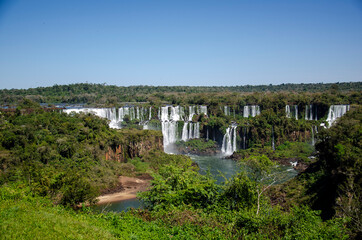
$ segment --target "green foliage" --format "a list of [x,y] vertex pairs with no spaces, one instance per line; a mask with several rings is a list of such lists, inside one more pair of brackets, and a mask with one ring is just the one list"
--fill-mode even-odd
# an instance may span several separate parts
[[[171,104],[189,103],[194,104],[218,103],[223,102],[232,105],[248,102],[254,105],[260,98],[260,93],[272,92],[278,92],[278,102],[285,101],[285,91],[294,93],[290,94],[293,98],[296,93],[302,93],[304,98],[309,97],[304,92],[322,92],[329,93],[327,97],[323,96],[325,100],[337,102],[337,100],[344,100],[343,92],[350,91],[361,91],[362,87],[360,82],[348,82],[350,83],[324,84],[320,83],[314,84],[290,84],[250,86],[252,85],[225,87],[201,87],[179,86],[137,86],[123,87],[101,84],[95,84],[81,83],[66,85],[55,85],[51,87],[42,87],[26,89],[4,89],[0,90],[0,94],[1,104],[10,104],[20,101],[24,97],[40,103],[44,102],[51,103],[57,102],[99,104],[116,104],[120,102],[145,102],[158,103],[166,101]],[[291,100],[290,102],[305,100],[301,97]],[[240,93],[244,93],[246,97],[239,99]],[[355,93],[354,99],[359,99],[358,92]],[[339,88],[335,91],[335,86]],[[270,101],[264,104],[270,104]]]
[[321,210],[321,216],[325,219],[331,219],[336,216],[339,217],[346,217],[351,219],[349,226],[351,230],[350,236],[353,238],[358,238],[362,231],[361,216],[362,189],[361,176],[361,145],[360,141],[361,137],[361,122],[362,116],[360,107],[352,110],[338,120],[337,124],[331,128],[320,131],[316,147],[318,154],[317,160],[304,172],[288,183],[276,188],[272,194],[276,199],[283,198],[283,205],[287,207],[292,203],[299,204],[307,204],[317,210]]
[[129,163],[133,164],[135,167],[135,171],[140,172],[147,172],[147,171],[150,167],[150,163],[142,161],[142,159],[138,158],[132,158],[134,159],[129,159],[128,162]]
[[263,155],[260,155],[256,156],[252,156],[246,159],[246,164],[248,168],[251,179],[256,182],[260,182],[264,181],[265,182],[268,176],[271,172],[273,166],[275,166],[275,163],[270,160],[267,156]]
[[[1,115],[0,130],[0,151],[8,157],[0,158],[0,183],[23,181],[28,183],[34,193],[52,198],[54,202],[72,206],[85,201],[92,202],[99,193],[99,190],[113,186],[118,182],[117,177],[122,173],[121,164],[113,161],[104,160],[106,150],[111,147],[125,142],[123,135],[128,134],[130,140],[140,138],[152,133],[146,131],[142,134],[122,133],[109,129],[108,125],[106,120],[87,114],[78,114],[74,116],[56,112],[35,112],[21,115],[5,114]],[[27,105],[31,105],[28,101],[24,101]]]
[[324,174],[314,186],[322,185],[327,190],[324,194],[317,197],[314,201],[314,206],[322,210],[326,217],[330,217],[334,215],[350,217],[353,223],[351,225],[356,234],[362,234],[362,208],[360,203],[362,202],[362,180],[362,151],[361,145],[362,127],[361,123],[362,117],[362,108],[358,107],[339,119],[337,124],[333,126],[329,129],[321,132],[319,136],[319,141],[315,147],[319,152],[319,165]]
[[257,200],[256,182],[251,180],[247,175],[245,171],[242,171],[235,176],[225,182],[222,193],[221,192],[220,201],[221,205],[222,205],[228,209],[233,210],[239,211],[241,210],[250,209],[254,207]]
[[290,212],[286,213],[281,212],[278,208],[274,208],[264,212],[256,217],[252,212],[248,211],[242,212],[236,222],[236,226],[240,231],[240,235],[247,239],[327,239],[348,239],[344,226],[344,222],[340,219],[336,219],[325,222],[322,221],[317,211],[313,211],[305,207],[294,207]]
[[275,152],[275,156],[281,158],[297,158],[301,159],[305,161],[308,161],[308,157],[312,155],[314,148],[313,146],[307,143],[303,142],[291,142],[287,141],[277,147]]
[[[161,133],[156,131],[142,131],[135,129],[137,122],[125,121],[130,129],[119,131],[109,129],[106,121],[88,114],[67,115],[55,112],[45,112],[30,100],[25,100],[14,114],[0,114],[0,239],[45,239],[50,238],[101,239],[167,239],[171,238],[190,239],[304,239],[347,239],[345,225],[352,229],[351,238],[360,235],[361,207],[361,110],[357,109],[339,120],[339,124],[325,131],[321,131],[317,146],[320,158],[306,173],[299,176],[285,187],[279,187],[280,192],[293,200],[288,203],[289,207],[295,203],[309,204],[315,209],[322,209],[322,216],[331,220],[323,221],[319,213],[301,205],[281,211],[278,206],[271,206],[267,197],[263,194],[276,180],[273,174],[274,165],[270,159],[295,157],[304,159],[314,150],[308,144],[285,142],[298,139],[305,141],[312,123],[286,118],[282,109],[286,103],[295,102],[300,105],[315,102],[322,106],[335,101],[345,103],[353,99],[361,100],[359,94],[343,95],[334,87],[335,97],[328,94],[264,94],[256,93],[243,96],[236,94],[190,94],[180,100],[171,94],[158,92],[160,89],[138,87],[142,91],[151,90],[157,93],[151,96],[155,102],[167,101],[197,104],[206,104],[212,95],[210,116],[201,116],[202,125],[212,127],[223,132],[233,117],[224,117],[217,104],[224,101],[238,109],[237,104],[260,104],[264,110],[261,115],[246,120],[236,114],[235,121],[245,127],[252,138],[251,146],[265,146],[241,151],[248,167],[246,172],[242,172],[227,181],[225,186],[218,186],[209,175],[201,176],[191,165],[191,160],[186,156],[171,155],[155,150],[138,155],[132,152],[138,141],[154,141],[162,139]],[[75,212],[60,206],[53,206],[50,201],[70,207],[85,201],[92,202],[99,190],[116,184],[118,175],[129,171],[154,173],[154,180],[150,191],[140,194],[148,209],[119,214],[92,214],[86,211]],[[67,89],[78,93],[64,100],[71,102],[89,98],[93,101],[114,104],[125,99],[147,101],[149,92],[143,96],[107,96],[107,100],[98,95],[82,95],[84,91],[91,89],[102,89],[106,92],[112,88],[80,84]],[[118,156],[128,163],[105,161],[105,151],[121,147]],[[272,126],[278,146],[274,153],[269,146]],[[208,142],[190,141],[190,146],[208,149]],[[180,87],[172,88],[168,90],[206,91],[211,89]],[[60,99],[56,91],[47,99]],[[59,92],[66,91],[63,86],[54,86]],[[305,136],[295,136],[294,132],[302,132]],[[348,217],[343,220],[332,216]],[[6,96],[4,100],[9,101],[12,97]],[[137,87],[131,87],[132,92]],[[350,217],[350,223],[345,222]]]
[[184,148],[186,148],[186,147],[192,150],[196,150],[200,152],[203,152],[210,149],[211,150],[216,150],[217,146],[218,146],[216,142],[211,140],[206,141],[205,139],[191,139],[187,141],[186,142],[181,140],[181,141],[176,142],[176,146]]
[[152,187],[149,191],[144,192],[139,195],[147,208],[152,210],[165,209],[170,209],[184,205],[188,205],[193,208],[202,208],[214,203],[218,195],[218,191],[219,187],[216,185],[215,180],[208,175],[205,176],[198,173],[189,164],[182,167],[178,167],[172,165],[168,165],[161,168],[158,174],[153,175],[154,179],[152,182]]

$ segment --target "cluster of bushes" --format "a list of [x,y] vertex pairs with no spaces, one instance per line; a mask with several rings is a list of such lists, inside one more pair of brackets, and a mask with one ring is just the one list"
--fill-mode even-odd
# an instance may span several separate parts
[[351,219],[348,226],[351,231],[350,236],[359,239],[362,234],[362,211],[361,207],[362,197],[362,182],[361,139],[362,129],[361,125],[362,115],[362,107],[357,107],[338,120],[338,123],[333,126],[329,129],[321,129],[318,135],[316,143],[317,161],[311,164],[307,170],[289,182],[279,186],[275,186],[269,195],[285,208],[289,208],[292,203],[299,204],[307,204],[315,209],[321,210],[321,215],[323,219],[329,219],[335,216]]
[[[88,114],[80,114],[70,115],[58,112],[44,112],[40,106],[26,100],[17,112],[11,113],[1,113],[0,118],[0,185],[11,182],[21,181],[27,183],[34,194],[51,198],[53,202],[65,205],[74,206],[82,202],[93,202],[103,189],[114,188],[119,184],[118,179],[119,175],[134,175],[139,173],[156,171],[158,167],[174,158],[184,162],[185,158],[171,157],[161,151],[154,151],[147,153],[155,146],[146,146],[141,155],[137,146],[143,146],[141,142],[158,137],[162,143],[162,134],[158,132],[127,129],[120,131],[109,128],[107,120]],[[123,147],[121,162],[106,160],[106,152],[112,151],[119,146]],[[31,109],[30,113],[24,113],[24,109]],[[139,158],[126,162],[131,158],[136,156]]]
[[[150,191],[141,193],[140,197],[144,202],[147,210],[140,210],[132,214],[152,223],[162,220],[166,226],[173,227],[179,226],[182,230],[185,226],[192,232],[192,236],[197,236],[202,239],[212,238],[229,239],[238,239],[242,238],[253,239],[273,239],[277,238],[294,239],[313,239],[317,238],[328,239],[347,239],[348,237],[345,227],[346,220],[337,218],[327,221],[323,221],[318,211],[314,211],[305,206],[296,206],[288,211],[283,211],[280,207],[271,205],[268,199],[264,194],[265,190],[270,187],[275,180],[270,171],[274,165],[265,155],[252,157],[247,160],[247,170],[239,173],[222,185],[217,185],[211,176],[198,174],[192,166],[186,165],[180,167],[166,166],[159,171],[154,177]],[[205,231],[205,229],[213,229],[212,233]]]
[[4,184],[0,189],[0,235],[2,239],[41,238],[47,239],[51,238],[64,239],[75,238],[98,239],[167,239],[171,238],[182,239],[272,239],[280,238],[289,239],[347,239],[346,220],[338,218],[323,222],[318,212],[303,206],[296,206],[288,211],[282,211],[279,207],[270,205],[268,199],[262,194],[259,202],[259,191],[269,185],[263,179],[273,165],[265,156],[258,159],[250,159],[250,168],[255,170],[254,173],[242,172],[232,178],[224,186],[217,185],[210,175],[199,175],[190,162],[177,162],[161,167],[155,177],[150,191],[140,195],[145,203],[146,209],[130,211],[126,213],[106,213],[98,214],[90,212],[86,207],[76,212],[59,205],[55,206],[47,199],[35,195],[27,185],[21,182]]
[[209,140],[203,139],[191,139],[187,141],[186,142],[181,140],[176,142],[176,145],[179,149],[188,150],[192,152],[194,151],[200,154],[205,153],[209,151],[212,153],[215,153],[219,147],[216,141]]

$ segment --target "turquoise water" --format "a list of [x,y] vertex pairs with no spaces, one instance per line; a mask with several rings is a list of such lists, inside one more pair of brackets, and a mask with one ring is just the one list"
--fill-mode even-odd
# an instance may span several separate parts
[[216,179],[219,184],[223,182],[224,182],[224,177],[229,178],[234,175],[240,170],[240,166],[237,162],[230,159],[227,159],[216,156],[203,156],[189,155],[189,156],[193,161],[197,163],[200,169],[200,173],[205,175],[207,171],[210,171],[210,174]]
[[98,205],[91,207],[97,212],[103,212],[107,211],[120,212],[124,211],[126,212],[131,208],[140,208],[141,206],[141,202],[137,199],[128,199],[130,200],[125,200],[117,202],[110,203]]

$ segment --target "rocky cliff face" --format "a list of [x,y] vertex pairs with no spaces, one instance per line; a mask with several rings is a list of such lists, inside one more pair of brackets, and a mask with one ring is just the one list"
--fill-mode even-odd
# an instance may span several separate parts
[[120,162],[127,162],[127,159],[138,157],[142,157],[150,151],[155,149],[158,150],[163,150],[163,139],[161,131],[145,130],[136,130],[132,131],[126,130],[128,131],[122,131],[122,137],[118,143],[112,146],[108,147],[108,151],[106,153],[106,160],[112,160]]

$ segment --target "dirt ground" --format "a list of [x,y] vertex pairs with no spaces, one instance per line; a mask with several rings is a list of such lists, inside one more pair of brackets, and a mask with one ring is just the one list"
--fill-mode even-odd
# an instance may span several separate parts
[[136,193],[146,191],[150,185],[150,181],[152,180],[146,177],[139,177],[141,178],[132,177],[120,176],[119,179],[121,187],[122,185],[122,190],[118,192],[103,195],[97,198],[98,200],[97,204],[101,204],[115,202],[123,200],[133,199],[136,198]]

